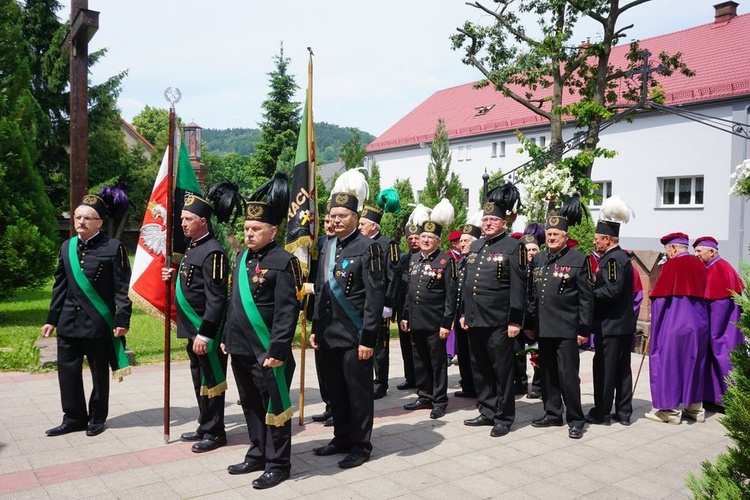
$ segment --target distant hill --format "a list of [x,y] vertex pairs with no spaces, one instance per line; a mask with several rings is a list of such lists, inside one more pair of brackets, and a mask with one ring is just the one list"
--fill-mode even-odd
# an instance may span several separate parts
[[[255,150],[255,143],[260,141],[260,129],[233,128],[231,129],[202,129],[202,139],[206,146],[208,152],[221,154],[236,153],[243,155],[252,154]],[[315,129],[317,136],[318,164],[324,164],[338,161],[340,148],[351,138],[352,130],[357,130],[360,135],[361,142],[366,145],[376,139],[372,134],[350,127],[342,127],[324,122],[315,123]]]

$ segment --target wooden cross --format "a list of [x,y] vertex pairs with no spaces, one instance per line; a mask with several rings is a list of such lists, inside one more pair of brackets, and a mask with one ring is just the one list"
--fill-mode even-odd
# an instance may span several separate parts
[[88,140],[88,44],[98,29],[99,12],[88,10],[88,0],[71,0],[71,21],[68,34],[63,44],[63,55],[70,55],[70,232],[71,236],[75,235],[74,221],[73,216],[75,209],[87,190],[88,159],[87,154]]

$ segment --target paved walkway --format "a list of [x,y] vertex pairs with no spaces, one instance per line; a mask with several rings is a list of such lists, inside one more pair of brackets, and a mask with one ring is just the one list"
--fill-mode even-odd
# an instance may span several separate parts
[[[356,469],[342,470],[335,464],[341,457],[316,457],[310,449],[326,443],[332,436],[332,429],[310,421],[310,415],[323,411],[318,392],[312,352],[307,352],[305,426],[300,426],[295,414],[291,479],[268,491],[253,490],[249,482],[260,474],[229,476],[226,465],[242,461],[249,441],[231,374],[226,417],[229,446],[199,456],[190,452],[190,444],[178,441],[180,433],[195,429],[196,408],[187,363],[177,363],[172,366],[171,442],[164,444],[162,425],[163,371],[162,367],[136,367],[122,384],[113,384],[106,433],[91,438],[80,432],[54,438],[46,437],[43,431],[61,423],[57,374],[32,375],[0,372],[0,498],[145,498],[164,499],[198,497],[232,498],[258,497],[281,498],[400,498],[556,498],[647,498],[651,500],[689,496],[684,481],[688,471],[700,472],[700,461],[714,459],[729,442],[716,414],[709,414],[705,424],[686,423],[676,427],[642,419],[649,406],[647,359],[636,393],[634,425],[588,426],[581,441],[567,438],[567,428],[535,429],[529,423],[543,414],[541,401],[518,397],[516,422],[507,436],[491,439],[488,427],[472,428],[462,425],[462,420],[477,415],[471,401],[451,397],[447,415],[436,422],[428,418],[429,411],[405,412],[401,407],[415,396],[394,389],[403,374],[398,341],[391,343],[391,388],[385,398],[375,402],[374,449],[370,461]],[[581,362],[582,395],[585,412],[592,403],[591,352],[583,352]],[[449,367],[449,392],[457,390],[458,368]],[[292,401],[297,401],[300,377],[296,374]],[[640,357],[633,356],[633,369],[637,370]]]

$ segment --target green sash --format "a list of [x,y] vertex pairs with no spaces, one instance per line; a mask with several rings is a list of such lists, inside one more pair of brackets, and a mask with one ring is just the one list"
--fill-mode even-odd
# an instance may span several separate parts
[[[285,375],[286,360],[282,365],[271,369],[275,383],[275,387],[268,383],[269,400],[266,417],[266,424],[281,427],[293,416],[293,409],[291,405],[288,386]],[[256,305],[251,292],[246,267],[248,250],[244,250],[238,266],[238,290],[243,309],[257,337],[265,351],[268,351],[270,343],[270,333]]]
[[128,358],[125,352],[124,341],[123,337],[114,337],[114,317],[113,313],[85,275],[80,265],[77,249],[79,239],[77,235],[69,240],[68,257],[69,262],[75,282],[99,315],[104,320],[112,335],[116,367],[113,367],[113,378],[121,382],[124,376],[131,374],[131,369]]
[[[219,396],[227,390],[226,377],[218,354],[219,342],[215,339],[210,339],[207,344],[206,352],[207,364],[202,362],[202,357],[199,356],[200,367],[202,372],[201,381],[200,395],[211,398]],[[181,310],[185,315],[197,331],[200,331],[202,320],[189,303],[182,292],[180,274],[178,271],[175,292],[176,300]]]

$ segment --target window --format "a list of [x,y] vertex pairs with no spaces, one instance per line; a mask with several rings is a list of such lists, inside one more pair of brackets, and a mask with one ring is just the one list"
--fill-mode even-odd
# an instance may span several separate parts
[[468,207],[469,205],[469,189],[467,188],[463,188],[465,197],[464,201],[465,207]]
[[704,176],[692,176],[688,177],[660,178],[661,200],[661,206],[665,207],[678,206],[703,205],[704,189]]
[[491,157],[497,157],[497,142],[492,142],[491,145]]
[[465,154],[465,159],[466,161],[470,161],[471,159],[471,145],[467,145],[466,147]]
[[505,141],[501,141],[500,143],[500,147],[499,156],[501,157],[505,157],[505,148],[506,144]]
[[594,183],[596,187],[593,193],[592,199],[588,202],[591,207],[598,207],[602,205],[602,201],[612,196],[612,181],[595,181]]
[[457,161],[462,162],[460,161],[464,161],[464,146],[459,146],[458,149],[458,156]]
[[539,139],[539,145],[542,149],[543,148],[546,146],[546,138],[545,136],[541,136]]

